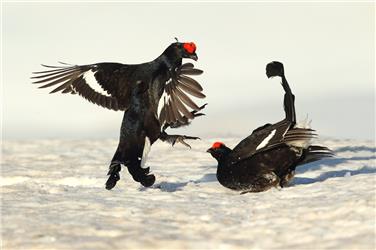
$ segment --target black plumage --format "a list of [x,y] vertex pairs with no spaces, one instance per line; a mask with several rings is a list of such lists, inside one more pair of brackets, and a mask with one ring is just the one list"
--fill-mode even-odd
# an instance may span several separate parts
[[244,139],[236,146],[232,150],[222,143],[218,142],[214,143],[212,147],[207,150],[218,162],[217,173],[217,179],[222,185],[228,188],[245,192],[260,192],[276,186],[285,186],[293,177],[295,169],[297,166],[324,158],[333,156],[332,151],[326,147],[315,145],[310,145],[310,141],[317,136],[314,130],[307,128],[300,128],[296,123],[294,100],[295,98],[291,91],[285,76],[282,63],[278,62],[273,62],[267,65],[266,71],[267,77],[272,77],[277,76],[281,77],[281,83],[285,91],[284,102],[284,106],[286,118],[279,122],[274,124],[267,124],[254,130],[251,135]]
[[[124,111],[118,147],[110,165],[109,178],[106,184],[106,189],[112,189],[120,178],[121,164],[125,165],[135,181],[139,182],[145,186],[151,186],[155,180],[155,176],[149,173],[149,168],[142,168],[150,146],[158,139],[173,143],[180,142],[186,145],[184,139],[198,139],[194,137],[179,135],[169,135],[164,131],[170,127],[174,128],[188,125],[192,119],[203,114],[198,112],[206,106],[199,107],[190,97],[205,98],[202,86],[190,76],[203,74],[202,70],[194,68],[192,63],[182,64],[182,58],[197,60],[195,43],[183,43],[177,42],[171,44],[159,57],[150,62],[139,64],[101,63],[86,65],[72,65],[52,66],[42,65],[50,69],[45,71],[35,72],[33,78],[35,84],[43,84],[39,88],[55,87],[50,93],[56,92],[78,94],[89,101],[105,108],[117,111]],[[97,84],[105,93],[98,91],[86,80],[86,76],[92,72]]]

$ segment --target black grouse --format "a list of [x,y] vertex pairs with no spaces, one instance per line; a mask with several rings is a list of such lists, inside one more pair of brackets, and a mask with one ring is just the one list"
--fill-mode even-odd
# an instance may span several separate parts
[[252,134],[243,140],[232,150],[220,142],[214,143],[212,147],[207,150],[218,162],[217,173],[217,180],[224,186],[231,189],[242,191],[242,193],[251,192],[260,192],[276,186],[284,187],[293,178],[296,166],[319,160],[325,157],[330,157],[333,155],[331,150],[326,147],[314,145],[310,145],[310,140],[317,136],[312,129],[306,128],[302,128],[296,125],[295,109],[294,104],[294,96],[291,91],[285,76],[284,71],[283,64],[279,62],[270,62],[266,68],[266,73],[268,78],[276,76],[281,77],[281,83],[285,91],[284,102],[284,107],[286,115],[285,119],[275,124],[267,124],[258,128],[252,132]]
[[[125,111],[121,127],[119,144],[109,167],[109,178],[106,183],[106,189],[112,189],[120,178],[121,164],[127,167],[134,180],[147,187],[152,185],[155,181],[155,175],[148,173],[150,169],[144,167],[145,161],[151,145],[158,139],[174,144],[180,142],[187,146],[184,139],[199,139],[195,137],[180,135],[168,135],[165,130],[170,127],[175,128],[188,125],[192,119],[203,114],[198,112],[206,106],[204,105],[200,107],[193,101],[189,95],[199,98],[204,98],[203,89],[200,84],[188,75],[201,75],[203,71],[194,67],[191,63],[182,64],[182,59],[187,58],[197,61],[196,46],[193,42],[189,43],[176,42],[169,45],[160,56],[151,62],[139,64],[101,63],[82,65],[43,66],[50,68],[50,70],[38,72],[34,72],[36,81],[33,83],[44,84],[39,88],[58,86],[49,93],[61,92],[65,93],[78,94],[89,101],[105,108],[117,111]],[[98,91],[86,78],[88,74],[93,74],[98,88],[100,86],[103,91]]]

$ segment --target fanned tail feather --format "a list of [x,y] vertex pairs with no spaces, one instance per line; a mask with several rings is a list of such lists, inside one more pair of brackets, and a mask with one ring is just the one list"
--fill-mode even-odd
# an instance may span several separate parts
[[310,143],[311,139],[317,138],[317,135],[313,129],[299,128],[293,128],[286,133],[283,139],[283,142],[291,146],[293,146],[301,148],[307,148]]
[[297,165],[301,165],[316,161],[320,160],[324,158],[334,157],[334,155],[333,151],[326,147],[322,146],[315,145],[311,145],[306,149],[303,150],[302,161]]

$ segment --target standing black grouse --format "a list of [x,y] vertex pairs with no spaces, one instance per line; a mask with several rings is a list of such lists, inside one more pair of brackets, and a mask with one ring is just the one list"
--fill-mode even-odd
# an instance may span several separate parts
[[[106,183],[106,189],[112,189],[120,178],[121,164],[125,165],[135,181],[139,182],[146,187],[153,185],[155,181],[155,175],[148,173],[150,169],[144,167],[145,161],[151,145],[158,139],[174,144],[180,142],[187,146],[184,139],[199,139],[195,137],[180,135],[168,135],[165,130],[170,127],[175,128],[188,125],[192,119],[203,114],[198,112],[206,106],[199,107],[187,94],[199,98],[205,98],[200,84],[187,75],[201,75],[203,71],[194,67],[191,63],[182,64],[182,58],[188,58],[197,61],[196,46],[193,42],[189,43],[174,42],[159,57],[150,62],[140,64],[100,63],[85,65],[44,66],[52,69],[34,73],[35,84],[45,84],[39,88],[44,88],[58,85],[51,93],[57,92],[78,94],[89,101],[108,109],[124,111],[119,143],[110,165],[108,174],[109,178]],[[85,78],[89,74],[93,74],[97,84],[107,93],[105,94],[94,89]]]
[[266,68],[266,73],[268,78],[276,76],[281,77],[281,83],[285,91],[284,102],[284,106],[286,118],[275,124],[267,124],[254,130],[251,135],[243,140],[232,150],[220,142],[214,143],[212,147],[207,150],[218,162],[217,173],[217,180],[224,186],[231,189],[242,191],[242,193],[251,192],[260,192],[276,186],[284,187],[293,177],[295,168],[300,165],[319,160],[325,157],[330,157],[334,154],[326,147],[314,145],[310,145],[310,140],[317,136],[312,129],[306,128],[302,128],[296,125],[295,109],[294,104],[294,96],[291,91],[285,76],[284,71],[283,64],[279,62],[270,62]]

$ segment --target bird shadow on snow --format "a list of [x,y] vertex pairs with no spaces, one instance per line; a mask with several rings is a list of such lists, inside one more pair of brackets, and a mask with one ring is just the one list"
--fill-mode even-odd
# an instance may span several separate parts
[[[336,154],[343,152],[351,152],[368,151],[374,154],[371,156],[355,156],[346,158],[342,157],[329,158],[316,162],[308,164],[298,167],[296,173],[299,174],[314,170],[318,170],[325,166],[329,166],[334,167],[340,165],[344,163],[352,163],[356,165],[360,164],[360,161],[376,160],[375,154],[376,148],[372,147],[362,146],[347,146],[336,149],[334,152]],[[314,178],[299,177],[295,177],[292,183],[293,186],[298,185],[310,184],[318,182],[322,182],[326,180],[331,178],[344,177],[362,174],[372,174],[376,173],[376,169],[375,166],[368,166],[363,164],[363,167],[356,170],[344,169],[340,170],[336,170],[325,172]]]
[[193,185],[202,183],[215,182],[217,181],[217,178],[215,173],[208,173],[210,174],[206,174],[199,179],[195,180],[191,180],[184,182],[168,182],[164,181],[154,186],[156,187],[153,188],[159,189],[164,192],[173,192],[180,191],[186,186],[189,184],[193,184]]

